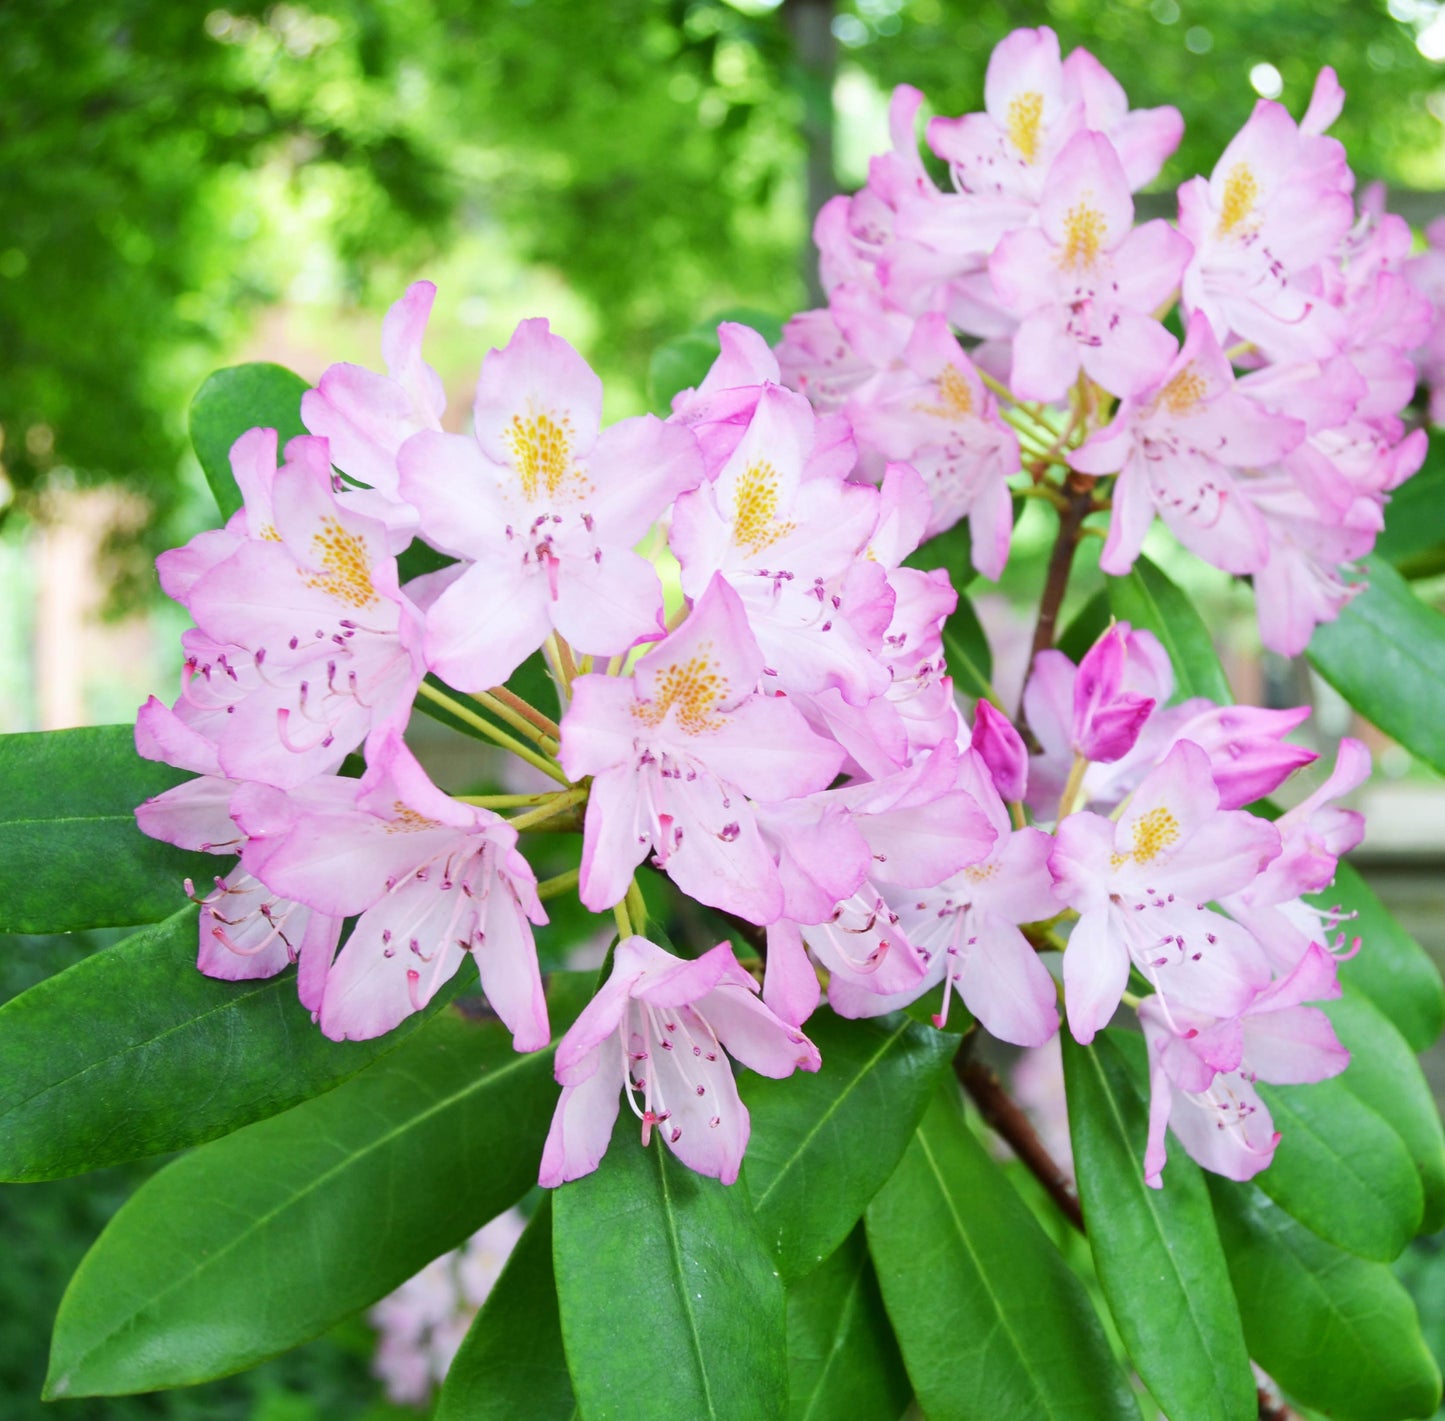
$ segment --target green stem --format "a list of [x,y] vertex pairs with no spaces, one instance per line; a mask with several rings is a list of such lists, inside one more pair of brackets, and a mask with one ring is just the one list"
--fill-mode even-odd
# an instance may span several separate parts
[[449,696],[424,681],[418,687],[419,693],[486,737],[519,757],[559,783],[570,788],[571,783],[556,762],[542,755]]
[[460,802],[479,807],[494,809],[531,807],[550,803],[559,792],[552,791],[527,794],[516,794],[504,793],[472,796],[462,795],[450,796]]
[[590,790],[587,786],[580,786],[552,796],[549,803],[509,820],[512,827],[519,832],[536,826],[558,816],[586,799]]
[[539,882],[537,886],[537,897],[544,902],[561,895],[575,888],[579,882],[580,870],[575,868],[563,873]]
[[472,693],[472,698],[502,720],[538,743],[545,753],[554,754],[560,735],[559,725],[504,687],[496,687],[489,691]]

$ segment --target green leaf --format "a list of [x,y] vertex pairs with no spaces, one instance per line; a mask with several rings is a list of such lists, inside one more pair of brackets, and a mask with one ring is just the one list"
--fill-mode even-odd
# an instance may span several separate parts
[[1083,1287],[968,1127],[957,1089],[948,1083],[933,1100],[897,1170],[869,1207],[866,1228],[883,1295],[919,1400],[930,1421],[1137,1421],[1138,1410]]
[[1061,1035],[1074,1162],[1096,1271],[1118,1330],[1141,1378],[1165,1414],[1200,1421],[1255,1421],[1258,1401],[1238,1311],[1201,1171],[1181,1150],[1172,1151],[1164,1189],[1147,1187],[1141,1170],[1148,1129],[1147,1112],[1129,1068],[1107,1031],[1090,1048],[1077,1045],[1065,1031]]
[[1254,1188],[1211,1177],[1210,1189],[1251,1355],[1292,1396],[1340,1421],[1396,1421],[1434,1416],[1441,1394],[1440,1374],[1420,1334],[1418,1320],[1408,1295],[1386,1265],[1368,1262],[1329,1246]]
[[134,809],[143,801],[191,777],[185,772],[137,756],[132,725],[111,726],[0,736],[0,932],[50,933],[155,922],[173,913],[184,902],[183,881],[188,875],[204,882],[230,860],[184,852],[143,835],[135,824]]
[[1341,999],[1324,1005],[1340,1040],[1351,1051],[1350,1065],[1339,1078],[1341,1084],[1389,1125],[1401,1139],[1420,1179],[1425,1202],[1420,1232],[1433,1232],[1445,1225],[1445,1133],[1432,1096],[1416,1058],[1396,1028],[1368,999],[1349,990]]
[[[233,1373],[317,1335],[390,1291],[521,1197],[535,1182],[546,1124],[556,1099],[551,1050],[519,1056],[500,1022],[470,1023],[447,1011],[338,1089],[185,1155],[152,1177],[115,1216],[73,1276],[56,1318],[46,1397],[123,1394],[186,1385]],[[586,1000],[593,974],[555,974],[550,983],[553,1031],[560,1031]]]
[[433,1421],[515,1421],[526,1416],[562,1421],[577,1414],[564,1354],[552,1260],[553,1237],[551,1195],[545,1195],[467,1334],[450,1366]]
[[1077,664],[1108,627],[1110,616],[1109,587],[1100,587],[1079,610],[1056,640],[1056,647]]
[[1215,650],[1210,632],[1190,598],[1146,557],[1140,556],[1128,576],[1107,579],[1109,605],[1114,617],[1155,634],[1165,649],[1175,672],[1175,702],[1200,695],[1223,705],[1232,702],[1232,693]]
[[898,1163],[942,1075],[946,1072],[962,1038],[914,1023],[902,1012],[871,1020],[844,1021],[825,1008],[810,1017],[806,1030],[823,1055],[821,1070],[776,1080],[748,1074],[740,1085],[753,1122],[744,1166],[758,1223],[785,1284],[808,1273],[841,1244]]
[[395,1047],[443,1004],[441,1000],[375,1041],[336,1043],[325,1039],[297,999],[294,972],[258,982],[220,982],[196,970],[197,910],[190,906],[39,983],[0,1008],[0,1179],[20,1182],[57,1178],[205,1142],[327,1091]]
[[1342,926],[1362,942],[1361,952],[1340,964],[1340,978],[1345,987],[1366,996],[1398,1029],[1415,1052],[1429,1049],[1445,1026],[1445,984],[1430,958],[1398,922],[1355,869],[1343,860],[1338,866],[1332,888],[1307,900],[1324,912],[1337,907],[1353,917]]
[[927,572],[940,567],[947,571],[952,585],[961,594],[979,576],[972,562],[971,533],[968,521],[964,519],[924,542],[904,559],[902,565]]
[[648,1148],[638,1146],[636,1119],[625,1110],[598,1170],[559,1189],[555,1198],[555,1273],[566,1352],[580,1409],[589,1421],[779,1421],[787,1410],[784,1292],[753,1221],[745,1180],[728,1187],[688,1170],[656,1138]]
[[1363,559],[1369,586],[1348,604],[1335,622],[1317,627],[1306,652],[1312,665],[1360,714],[1436,770],[1445,773],[1445,719],[1439,712],[1445,697],[1445,618],[1420,600],[1406,581],[1380,557]]
[[957,689],[967,696],[992,700],[997,704],[997,697],[991,685],[992,665],[991,653],[985,632],[968,598],[960,592],[956,610],[947,620],[942,634],[948,671]]
[[912,1390],[890,1326],[861,1224],[829,1259],[787,1291],[787,1323],[790,1389],[789,1421],[889,1421],[902,1416],[912,1399]]
[[1424,1202],[1421,1180],[1400,1135],[1337,1077],[1310,1085],[1257,1087],[1282,1137],[1271,1165],[1255,1181],[1265,1194],[1321,1238],[1362,1257],[1384,1262],[1394,1259],[1419,1229]]
[[649,362],[648,379],[649,402],[653,409],[665,415],[670,409],[672,400],[680,392],[700,385],[719,353],[719,343],[714,333],[691,331],[669,339],[654,351]]
[[257,362],[217,370],[205,381],[191,402],[189,421],[191,440],[224,520],[242,506],[243,498],[230,469],[229,452],[240,435],[255,427],[275,428],[278,433],[278,456],[290,438],[306,433],[300,417],[300,397],[311,386],[292,371],[273,363]]
[[1409,575],[1410,565],[1439,549],[1445,528],[1445,439],[1439,430],[1429,430],[1430,451],[1423,467],[1398,488],[1391,491],[1384,526],[1374,544],[1374,556],[1386,559]]

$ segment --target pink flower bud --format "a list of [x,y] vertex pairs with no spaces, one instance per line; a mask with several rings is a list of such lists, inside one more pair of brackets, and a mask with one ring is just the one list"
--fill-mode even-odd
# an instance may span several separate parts
[[1028,754],[1021,737],[1006,716],[986,700],[981,699],[977,706],[971,744],[983,760],[1002,799],[1013,802],[1022,801],[1026,789],[1028,770]]

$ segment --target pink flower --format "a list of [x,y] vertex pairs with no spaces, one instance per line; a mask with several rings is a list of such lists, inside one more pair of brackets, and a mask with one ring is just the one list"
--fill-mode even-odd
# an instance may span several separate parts
[[1003,237],[989,261],[990,276],[1002,302],[1023,317],[1014,341],[1011,388],[1021,399],[1052,400],[1062,397],[1081,369],[1112,394],[1129,396],[1157,380],[1176,352],[1176,341],[1150,314],[1177,285],[1191,250],[1189,242],[1161,219],[1133,228],[1133,204],[1120,160],[1106,137],[1081,131],[1063,148],[1050,168],[1039,211],[1039,226],[1013,230]]
[[364,488],[353,491],[349,497],[360,510],[409,535],[416,528],[416,513],[401,495],[396,455],[406,439],[423,428],[440,432],[446,394],[440,377],[422,358],[421,345],[437,289],[430,281],[417,281],[389,310],[382,325],[381,350],[388,374],[383,376],[354,364],[340,363],[328,367],[315,389],[303,394],[300,413],[310,433],[328,438],[334,464]]
[[1184,545],[1215,566],[1240,575],[1257,571],[1268,557],[1268,526],[1230,470],[1253,468],[1279,460],[1306,437],[1303,423],[1265,412],[1235,388],[1233,371],[1203,314],[1196,312],[1190,321],[1184,346],[1156,383],[1122,402],[1113,421],[1068,458],[1072,467],[1093,475],[1118,472],[1108,536],[1099,565],[1108,573],[1121,576],[1131,569],[1156,510]]
[[674,1154],[691,1169],[730,1184],[736,1181],[750,1131],[749,1115],[739,1096],[725,1052],[762,1075],[781,1079],[799,1068],[816,1072],[821,1061],[815,1047],[800,1031],[783,1023],[757,999],[757,984],[736,964],[730,944],[721,943],[696,960],[683,960],[637,935],[618,943],[611,977],[557,1045],[555,1075],[563,1088],[544,1150],[539,1183],[550,1188],[595,1171],[609,1144],[622,1090],[642,1125],[642,1144],[646,1146],[655,1127]]
[[1239,1014],[1270,979],[1264,951],[1242,927],[1204,905],[1248,886],[1281,850],[1275,827],[1241,811],[1220,811],[1207,755],[1191,742],[1179,742],[1138,787],[1117,824],[1088,812],[1071,815],[1060,824],[1050,862],[1059,901],[1080,912],[1063,958],[1068,1019],[1074,1036],[1086,1045],[1117,1008],[1132,963],[1165,998],[1217,1017]]
[[680,627],[640,659],[628,679],[587,674],[574,682],[572,702],[564,718],[559,758],[570,779],[595,776],[586,812],[579,896],[592,911],[603,911],[622,898],[633,870],[652,848],[656,860],[691,897],[762,924],[776,919],[783,909],[783,890],[772,858],[761,839],[749,800],[783,800],[813,793],[829,785],[844,759],[841,749],[811,732],[797,710],[784,699],[765,697],[756,690],[763,664],[739,597],[718,575]]
[[475,438],[423,430],[407,441],[398,454],[402,494],[420,512],[422,533],[435,546],[462,559],[466,567],[432,603],[425,618],[428,666],[460,689],[476,690],[502,683],[554,628],[580,653],[612,656],[662,630],[662,593],[656,570],[632,549],[672,500],[704,476],[696,442],[686,430],[645,415],[600,431],[602,384],[573,348],[550,332],[545,318],[522,321],[506,349],[492,351],[483,364],[474,410]]
[[873,1016],[911,1002],[942,980],[944,984],[943,1006],[934,1023],[941,1027],[947,1018],[950,993],[956,988],[969,1009],[994,1036],[1018,1045],[1039,1046],[1058,1030],[1054,981],[1017,925],[1051,917],[1055,911],[1049,860],[1054,840],[1038,829],[1013,830],[1005,807],[980,756],[970,749],[961,758],[958,785],[980,809],[995,837],[989,852],[931,887],[891,894],[901,929],[927,966],[918,982],[905,991],[884,995],[869,992],[856,979],[830,984],[830,1002],[844,1016]]
[[1341,346],[1345,327],[1339,313],[1312,290],[1313,270],[1335,252],[1353,221],[1352,179],[1341,144],[1321,135],[1343,100],[1332,70],[1321,70],[1310,112],[1298,127],[1282,105],[1263,99],[1225,150],[1209,179],[1193,178],[1179,190],[1180,228],[1195,249],[1183,282],[1184,313],[1204,312],[1221,343],[1232,333],[1252,342],[1271,357],[1311,358],[1328,354]]
[[228,776],[288,786],[332,769],[376,727],[405,725],[421,675],[418,618],[397,585],[396,563],[388,552],[386,526],[354,510],[334,493],[327,442],[303,435],[287,444],[287,463],[274,474],[268,494],[272,519],[191,584],[185,598],[202,634],[187,673],[205,677],[206,687],[179,716],[216,744],[220,770]]
[[1138,1012],[1149,1049],[1151,1088],[1149,1136],[1144,1165],[1146,1182],[1158,1189],[1166,1160],[1165,1127],[1171,1126],[1191,1157],[1204,1168],[1235,1180],[1247,1180],[1269,1165],[1280,1137],[1253,1085],[1259,1079],[1279,1084],[1312,1083],[1335,1075],[1350,1061],[1324,1012],[1301,1003],[1336,998],[1340,992],[1334,960],[1318,945],[1312,945],[1291,973],[1262,990],[1237,1016],[1217,1021],[1171,1008],[1157,996],[1146,998]]
[[434,786],[397,735],[391,732],[369,745],[369,770],[361,780],[320,780],[287,796],[254,784],[239,791],[233,807],[238,822],[251,836],[242,856],[247,868],[276,891],[335,917],[358,917],[352,931],[327,975],[320,1006],[320,1028],[331,1039],[366,1039],[382,1034],[425,1005],[471,954],[492,1007],[512,1032],[516,1050],[534,1051],[548,1044],[550,1032],[530,924],[548,921],[536,894],[534,873],[516,849],[517,832],[495,813],[455,801]]

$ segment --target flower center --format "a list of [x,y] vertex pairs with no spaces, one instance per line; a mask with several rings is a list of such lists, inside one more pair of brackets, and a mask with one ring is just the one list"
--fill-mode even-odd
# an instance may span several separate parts
[[1158,806],[1136,820],[1133,831],[1133,847],[1129,852],[1111,854],[1111,866],[1117,868],[1131,858],[1138,864],[1150,863],[1180,838],[1180,828],[1178,818],[1166,807]]
[[1169,381],[1161,393],[1160,402],[1171,414],[1178,415],[1188,414],[1201,400],[1207,392],[1206,382],[1191,364]]
[[1043,109],[1043,95],[1037,91],[1024,91],[1013,98],[1009,104],[1006,123],[1006,128],[1009,139],[1028,163],[1033,163],[1038,153],[1039,133]]
[[1246,163],[1237,163],[1229,171],[1226,180],[1218,227],[1219,235],[1226,235],[1236,230],[1249,218],[1259,195],[1259,184],[1251,168]]
[[303,576],[307,586],[322,590],[331,596],[356,608],[363,608],[377,603],[379,599],[371,580],[368,549],[364,538],[347,530],[336,518],[327,516],[321,520],[321,531],[313,535],[312,543],[318,560],[325,571],[311,576]]
[[571,453],[573,431],[570,419],[564,415],[557,418],[546,412],[534,413],[527,419],[514,415],[504,436],[525,498],[533,502],[541,491],[553,499],[561,497],[574,502],[587,488],[586,481],[574,464]]
[[384,826],[386,834],[413,833],[441,827],[438,821],[429,818],[399,800],[394,800],[392,808],[395,816]]
[[1088,270],[1096,264],[1106,232],[1106,223],[1101,211],[1084,201],[1069,210],[1065,222],[1065,244],[1059,258],[1061,266],[1078,270]]
[[650,726],[660,725],[675,707],[679,727],[689,735],[709,733],[722,727],[724,719],[715,711],[728,692],[728,681],[717,670],[704,647],[700,653],[685,661],[674,663],[659,674],[656,680],[654,696],[649,700],[637,702],[632,708],[634,718]]
[[734,544],[754,556],[794,530],[795,524],[777,519],[778,491],[778,476],[774,467],[766,460],[750,465],[737,481],[734,497]]

